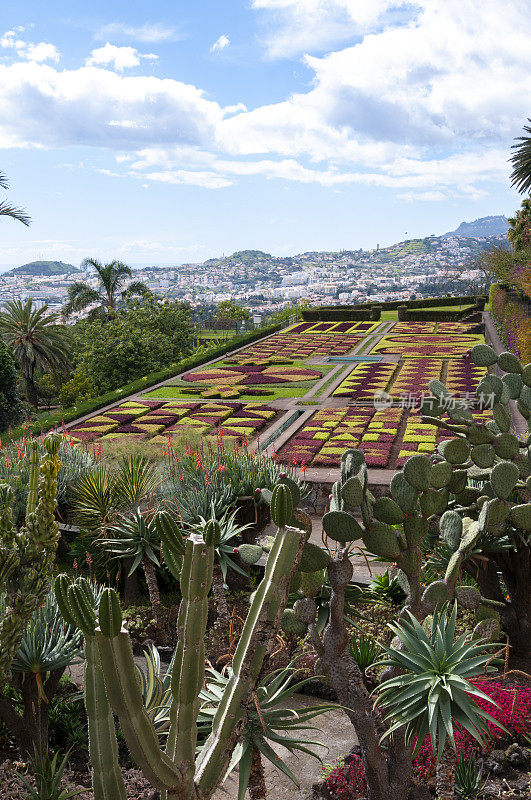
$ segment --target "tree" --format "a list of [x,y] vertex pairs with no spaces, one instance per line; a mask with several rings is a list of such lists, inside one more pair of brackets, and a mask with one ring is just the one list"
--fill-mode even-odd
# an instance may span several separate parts
[[240,321],[245,321],[251,317],[249,310],[240,306],[232,300],[227,300],[220,303],[217,308],[216,318],[221,324],[226,326],[232,323],[236,323]]
[[68,299],[63,308],[63,315],[68,316],[74,312],[84,310],[90,305],[97,304],[96,308],[91,311],[91,316],[103,315],[107,317],[115,310],[119,293],[122,298],[128,296],[149,294],[149,289],[145,283],[138,281],[131,282],[124,290],[124,283],[126,279],[132,277],[132,271],[130,267],[119,261],[115,260],[105,264],[94,258],[86,258],[82,263],[82,267],[93,267],[96,271],[99,285],[96,289],[83,282],[76,282],[69,287],[67,295]]
[[[7,216],[22,222],[25,226],[29,227],[31,223],[31,219],[23,209],[11,205],[4,201],[0,201],[0,216]],[[0,188],[7,190],[9,186],[8,180],[4,172],[0,172]]]
[[0,334],[4,342],[12,352],[21,369],[25,382],[28,399],[34,407],[38,407],[38,394],[35,382],[35,372],[38,366],[44,371],[50,369],[68,369],[71,357],[67,331],[64,327],[57,324],[57,314],[48,313],[48,305],[36,309],[31,298],[24,303],[20,299],[5,302],[4,311],[0,313]]
[[17,374],[14,359],[4,343],[0,339],[0,431],[7,430],[10,425],[15,425],[21,420],[22,414],[21,403],[17,391]]
[[525,249],[531,248],[531,198],[527,198],[522,201],[521,207],[516,213],[514,217],[508,219],[509,225],[509,230],[507,236],[515,252]]
[[[516,188],[521,194],[527,193],[531,188],[531,126],[525,124],[524,132],[530,135],[525,135],[517,138],[511,148],[514,152],[510,159],[513,169],[510,177],[512,186]],[[527,122],[531,122],[530,117]]]
[[120,314],[105,322],[100,319],[92,322],[85,321],[81,329],[81,340],[78,344],[79,350],[74,377],[85,375],[100,393],[107,392],[160,369],[172,363],[170,339],[161,333],[137,326],[125,315]]

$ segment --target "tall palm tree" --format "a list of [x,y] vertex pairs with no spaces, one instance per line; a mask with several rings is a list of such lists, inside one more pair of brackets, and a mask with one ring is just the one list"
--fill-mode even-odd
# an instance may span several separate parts
[[0,335],[5,343],[12,352],[21,369],[26,385],[27,397],[33,406],[38,407],[38,394],[34,379],[37,365],[44,370],[68,368],[71,357],[68,336],[65,328],[57,324],[58,316],[48,312],[48,305],[36,308],[31,298],[24,303],[18,299],[6,302],[0,316]]
[[[516,188],[519,193],[524,194],[531,190],[531,125],[525,125],[524,128],[525,135],[517,138],[511,149],[514,151],[510,159],[513,169],[510,177],[512,186]],[[531,117],[527,121],[531,123]]]
[[[15,207],[4,201],[0,201],[0,216],[7,216],[22,222],[24,225],[29,227],[31,223],[31,219],[23,209]],[[0,172],[0,188],[7,190],[9,187],[9,183],[6,175],[4,172]]]
[[83,282],[76,282],[70,286],[67,295],[68,299],[63,308],[63,313],[66,317],[76,311],[80,311],[95,303],[99,305],[90,313],[94,316],[103,314],[107,316],[115,309],[119,294],[123,297],[127,295],[144,295],[150,293],[146,283],[135,281],[123,290],[125,279],[132,277],[132,271],[130,267],[119,261],[115,260],[105,264],[94,258],[86,258],[82,263],[82,267],[93,267],[97,273],[99,286],[95,289]]

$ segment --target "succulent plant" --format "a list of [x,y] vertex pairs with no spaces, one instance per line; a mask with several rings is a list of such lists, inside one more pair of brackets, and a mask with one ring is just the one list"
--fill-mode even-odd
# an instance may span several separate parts
[[26,628],[34,613],[44,602],[50,590],[53,566],[59,537],[59,527],[55,520],[57,481],[59,462],[58,453],[61,441],[61,434],[51,433],[44,439],[45,455],[40,462],[37,443],[33,443],[30,461],[29,488],[26,509],[25,525],[19,530],[14,525],[12,513],[12,490],[6,484],[0,485],[0,592],[6,596],[6,610],[0,623],[0,690],[10,677],[10,669]]

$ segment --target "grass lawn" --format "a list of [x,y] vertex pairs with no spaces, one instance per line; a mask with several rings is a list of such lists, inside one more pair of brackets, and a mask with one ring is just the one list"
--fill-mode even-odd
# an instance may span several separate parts
[[[315,381],[306,381],[290,384],[268,385],[269,393],[262,395],[247,395],[243,394],[233,399],[233,401],[246,403],[263,402],[269,402],[276,399],[291,397],[303,397],[315,383]],[[187,383],[183,383],[165,386],[142,395],[142,398],[149,399],[162,399],[175,398],[185,400],[195,400],[199,402],[206,402],[211,400],[186,391]],[[210,388],[205,385],[205,389]]]
[[380,320],[381,322],[394,321],[398,321],[398,310],[382,310]]

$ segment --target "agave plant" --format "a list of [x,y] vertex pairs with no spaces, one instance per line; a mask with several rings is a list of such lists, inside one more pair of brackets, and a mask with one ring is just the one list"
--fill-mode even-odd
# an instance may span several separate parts
[[[321,760],[314,748],[326,746],[321,743],[301,737],[299,732],[305,730],[316,730],[315,726],[308,725],[309,721],[329,710],[337,709],[336,705],[317,705],[298,710],[288,707],[293,695],[312,678],[294,680],[299,672],[294,666],[294,661],[287,666],[268,674],[256,688],[255,705],[250,711],[241,741],[235,748],[229,772],[238,766],[238,800],[244,800],[247,789],[252,800],[264,800],[266,793],[262,757],[268,760],[298,786],[298,781],[287,765],[272,748],[271,744],[280,744],[291,752],[303,752]],[[231,669],[227,668],[224,674],[210,667],[207,671],[206,687],[201,691],[200,698],[203,703],[198,720],[200,731],[207,736],[210,731],[213,718],[231,676]]]
[[[249,525],[236,525],[237,510],[231,511],[227,509],[218,521],[221,529],[221,536],[215,548],[215,557],[212,584],[212,589],[216,605],[218,620],[224,628],[228,628],[230,619],[226,590],[227,571],[229,568],[243,575],[247,574],[236,562],[233,557],[238,550],[235,546],[235,539],[251,526]],[[208,521],[200,515],[198,522],[184,526],[184,535],[195,532],[202,532]],[[258,546],[247,545],[246,549],[258,560],[262,553],[262,548]],[[210,510],[210,519],[216,519],[216,509],[213,503]]]
[[115,524],[108,527],[107,532],[108,537],[101,542],[102,546],[108,553],[133,560],[128,575],[131,576],[141,564],[146,579],[153,616],[157,627],[160,623],[160,595],[158,587],[155,566],[160,566],[160,562],[156,551],[160,549],[160,541],[154,519],[143,513],[139,506],[131,517],[123,517]]
[[170,726],[170,708],[172,696],[171,689],[171,679],[175,655],[175,651],[166,672],[161,676],[161,664],[159,652],[155,645],[150,644],[147,651],[143,651],[145,666],[145,670],[135,663],[137,677],[141,688],[144,706],[159,736],[166,734]]
[[478,676],[491,657],[484,642],[468,641],[465,633],[455,641],[457,603],[450,612],[446,606],[441,612],[435,610],[428,633],[408,611],[409,618],[389,626],[396,636],[379,665],[400,670],[400,674],[384,681],[376,689],[379,703],[390,725],[383,738],[404,727],[407,740],[415,743],[415,752],[418,752],[428,734],[437,757],[437,796],[442,800],[453,800],[455,792],[455,744],[453,724],[458,722],[483,746],[488,722],[503,727],[493,717],[477,705],[473,698],[477,697],[496,706],[495,702],[467,679]]

